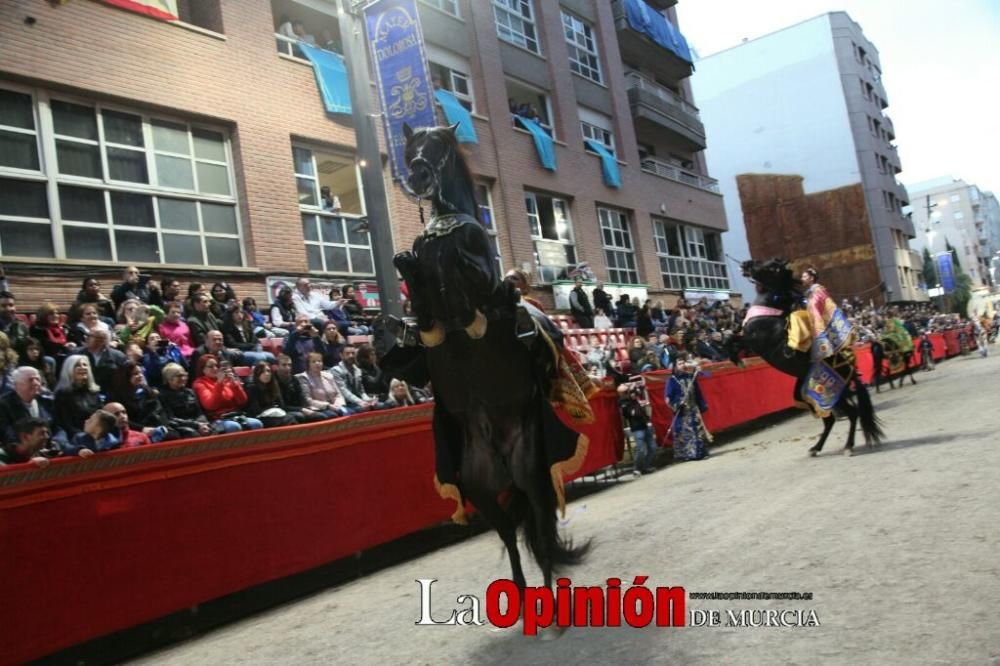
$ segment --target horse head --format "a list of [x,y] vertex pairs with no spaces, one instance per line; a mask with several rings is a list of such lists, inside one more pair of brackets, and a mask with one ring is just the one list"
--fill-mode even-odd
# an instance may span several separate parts
[[792,269],[788,260],[781,258],[772,258],[764,261],[751,260],[743,262],[741,266],[742,274],[755,283],[759,293],[769,296],[775,306],[784,307],[801,298],[801,282]]
[[[474,181],[456,137],[457,125],[415,129],[404,123],[402,127],[405,139],[404,157],[408,171],[406,186],[413,196],[431,201],[433,212],[431,222],[415,243],[413,253],[402,253],[393,261],[411,289],[411,299],[425,347],[432,347],[443,342],[447,330],[464,329],[471,339],[480,339],[486,332],[486,311],[494,299],[498,281],[494,257],[485,231],[479,223],[479,210],[476,203]],[[416,265],[418,255],[425,257],[423,266]]]
[[430,200],[435,211],[439,214],[464,213],[478,219],[479,212],[475,201],[473,179],[460,149],[456,135],[457,125],[414,129],[404,122],[403,131],[405,139],[404,158],[408,172],[405,184],[410,193],[418,198]]

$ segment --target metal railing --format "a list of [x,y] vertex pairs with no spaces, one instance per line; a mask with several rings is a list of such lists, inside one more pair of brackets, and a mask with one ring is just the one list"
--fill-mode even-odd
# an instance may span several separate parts
[[630,72],[626,74],[626,85],[627,89],[640,89],[654,95],[668,104],[694,116],[700,120],[700,113],[697,107],[688,102],[678,95],[669,89],[650,80],[636,72]]
[[718,180],[687,171],[667,162],[651,157],[642,159],[640,166],[643,171],[664,178],[716,193],[720,192]]

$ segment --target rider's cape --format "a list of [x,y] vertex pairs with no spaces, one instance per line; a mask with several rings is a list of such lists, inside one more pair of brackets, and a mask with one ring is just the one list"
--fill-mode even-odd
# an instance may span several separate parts
[[852,345],[855,337],[854,327],[836,304],[825,288],[815,283],[806,293],[807,302],[805,310],[794,312],[789,318],[788,346],[800,351],[809,351],[813,361],[812,365],[797,394],[799,404],[808,407],[818,418],[830,415],[834,406],[853,377],[855,370]]

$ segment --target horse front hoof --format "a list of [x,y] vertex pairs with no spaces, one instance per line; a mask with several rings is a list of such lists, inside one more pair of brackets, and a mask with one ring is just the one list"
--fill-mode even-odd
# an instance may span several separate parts
[[812,457],[817,457],[819,452],[819,450],[815,448],[810,448],[808,452],[809,456]]
[[465,330],[471,339],[477,340],[482,338],[485,334],[487,330],[487,318],[477,309],[475,317],[472,323],[465,327]]
[[853,450],[852,448],[845,448],[843,451],[843,455],[846,457],[851,457],[854,455]]
[[430,330],[421,330],[420,335],[421,341],[426,347],[430,348],[438,346],[444,341],[446,333],[443,326],[439,323],[435,322],[433,326]]

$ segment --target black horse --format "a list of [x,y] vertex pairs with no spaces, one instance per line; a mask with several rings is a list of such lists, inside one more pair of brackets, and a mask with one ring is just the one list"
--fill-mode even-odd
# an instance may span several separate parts
[[[734,337],[730,345],[730,356],[737,364],[740,351],[748,350],[760,356],[778,370],[799,379],[795,388],[795,400],[801,402],[801,389],[813,363],[809,352],[796,351],[788,346],[788,319],[793,310],[800,306],[803,296],[800,281],[796,278],[784,259],[773,259],[763,262],[749,261],[742,264],[743,274],[755,282],[759,294],[753,305],[761,308],[750,312],[740,335]],[[859,419],[867,445],[877,445],[884,435],[867,390],[850,363],[833,363],[849,382],[834,407],[834,411],[823,418],[824,428],[818,442],[808,450],[813,457],[821,451],[838,415],[845,415],[850,420],[850,430],[844,451],[845,455],[852,455],[856,428]]]
[[[916,383],[911,364],[913,353],[912,349],[907,352],[901,351],[894,340],[888,337],[884,337],[880,339],[871,341],[871,351],[873,363],[873,376],[872,380],[879,394],[883,376],[887,379],[891,390],[895,388],[894,380],[898,378],[901,389],[908,376],[914,386]],[[904,369],[894,376],[892,369],[902,363]]]
[[508,551],[513,581],[523,589],[526,584],[518,550],[517,529],[523,527],[526,543],[542,571],[545,585],[551,587],[553,571],[559,566],[580,563],[590,544],[574,547],[558,535],[556,508],[564,506],[562,475],[581,463],[587,440],[561,423],[548,399],[555,363],[552,342],[558,331],[550,324],[545,334],[521,305],[518,291],[509,283],[500,280],[487,233],[478,218],[473,181],[454,135],[454,127],[412,129],[404,125],[409,190],[432,205],[432,216],[410,251],[397,255],[394,262],[407,285],[419,332],[420,344],[395,348],[382,359],[383,371],[421,384],[430,378],[435,396],[433,426],[436,445],[436,481],[440,495],[460,502],[454,520],[464,522],[462,503],[466,498],[498,533]]

